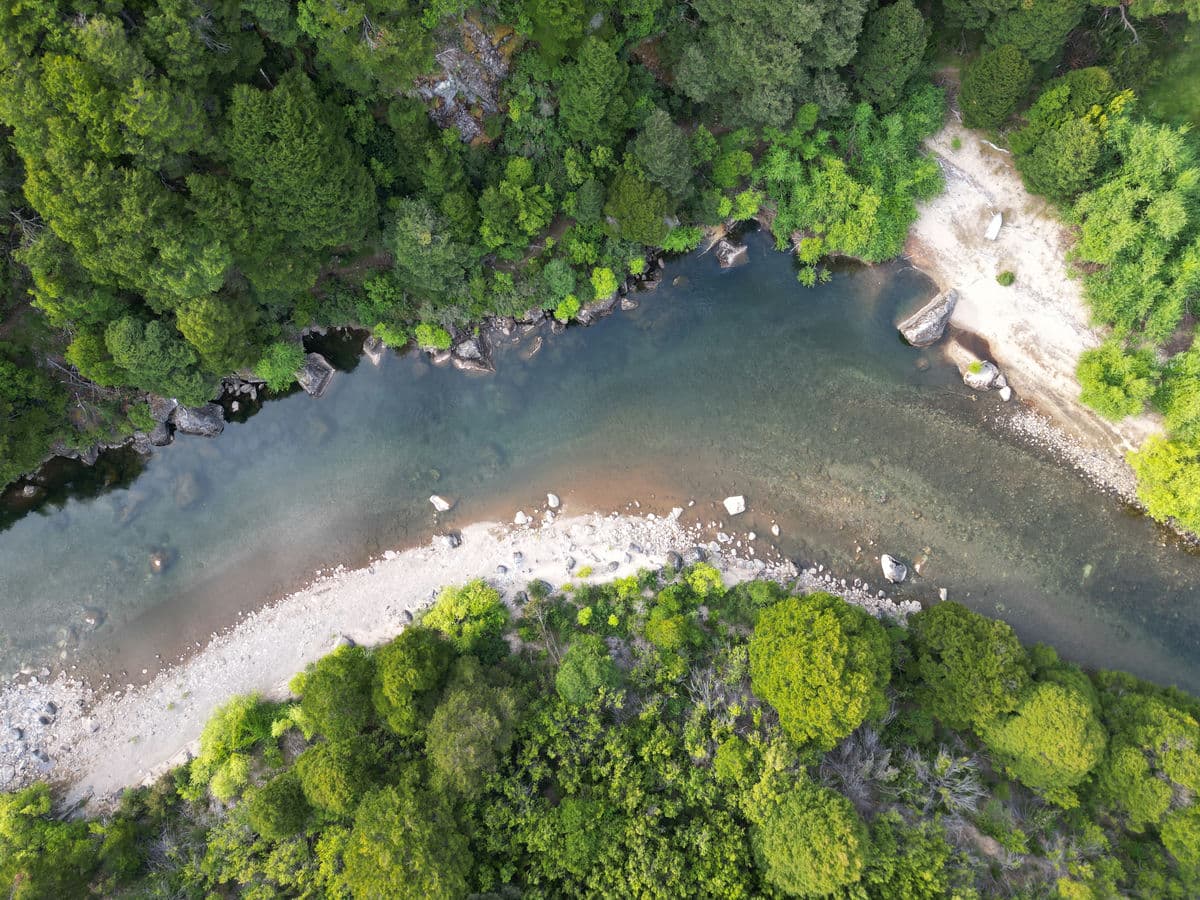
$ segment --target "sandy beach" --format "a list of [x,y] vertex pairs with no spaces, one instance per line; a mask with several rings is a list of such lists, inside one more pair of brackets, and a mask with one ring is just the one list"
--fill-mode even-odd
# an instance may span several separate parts
[[[0,721],[5,737],[0,746],[0,789],[12,789],[40,778],[62,787],[67,805],[87,804],[88,811],[108,809],[125,787],[146,782],[187,760],[196,748],[201,729],[214,710],[236,694],[254,692],[276,699],[286,698],[290,677],[346,639],[372,646],[391,638],[446,585],[485,577],[509,600],[535,578],[560,586],[572,579],[571,569],[593,568],[587,580],[607,580],[663,565],[667,554],[706,542],[699,526],[683,527],[672,514],[547,516],[543,509],[527,527],[481,522],[461,529],[461,545],[453,548],[435,538],[433,543],[401,552],[389,551],[364,569],[328,571],[306,588],[252,614],[183,663],[162,672],[148,684],[101,694],[64,674],[46,683],[35,678],[12,683],[0,693]],[[748,537],[732,532],[724,542],[705,543],[710,560],[721,569],[730,584],[757,576],[797,582],[805,589],[830,588],[876,613],[902,617],[918,607],[911,600],[896,604],[878,592],[840,586],[828,572],[798,572],[790,562],[755,559]]]
[[[1104,334],[1091,326],[1080,279],[1072,275],[1067,257],[1074,238],[1051,205],[1027,193],[1008,153],[994,147],[979,134],[951,123],[926,143],[945,173],[945,192],[921,206],[921,216],[910,232],[906,252],[913,264],[930,275],[942,289],[957,288],[959,295],[946,352],[956,360],[978,349],[975,337],[987,343],[987,354],[1003,370],[1019,401],[1024,401],[1048,420],[1051,429],[1028,413],[1019,416],[1014,429],[1039,443],[1052,445],[1106,486],[1129,496],[1133,480],[1123,455],[1162,427],[1158,418],[1150,413],[1112,424],[1079,403],[1075,368],[1080,353],[1101,343]],[[996,241],[988,241],[984,235],[995,213],[1003,214],[1003,226]],[[1015,283],[1005,288],[995,280],[1003,270],[1015,273]]]

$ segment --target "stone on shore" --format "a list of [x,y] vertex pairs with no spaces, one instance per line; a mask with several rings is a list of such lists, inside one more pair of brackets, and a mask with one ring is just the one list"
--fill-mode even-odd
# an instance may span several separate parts
[[185,434],[212,437],[219,435],[224,429],[224,416],[222,408],[217,403],[208,403],[198,407],[177,406],[172,413],[172,420],[177,431]]
[[368,336],[364,341],[362,345],[362,352],[373,365],[380,366],[386,347],[383,341],[374,336]]
[[454,549],[460,546],[462,542],[461,537],[458,533],[452,532],[447,533],[435,534],[433,540],[435,548],[447,550]]
[[515,515],[513,521],[515,525],[522,526],[528,525],[531,521],[528,515],[523,510],[519,510]]
[[974,390],[983,391],[991,390],[997,383],[998,379],[1002,378],[1000,371],[993,362],[982,360],[977,360],[964,368],[962,374],[963,381],[966,385]]
[[583,305],[575,315],[576,321],[585,326],[589,326],[600,319],[612,313],[618,302],[615,292],[612,296],[594,301]]
[[918,311],[901,322],[897,327],[907,342],[914,347],[927,347],[938,341],[943,335],[952,315],[958,299],[958,293],[954,288],[940,293]]
[[440,513],[449,511],[452,507],[453,503],[438,495],[435,494],[430,496],[429,501],[432,504],[436,511]]
[[716,245],[715,255],[721,268],[728,268],[746,263],[748,259],[748,250],[746,244],[736,244],[723,237]]
[[306,355],[305,362],[296,373],[296,378],[302,389],[312,397],[319,398],[325,393],[332,379],[335,369],[321,354],[313,352]]
[[547,493],[547,505],[549,509],[554,510],[558,509],[561,504],[560,498],[556,494],[552,493]]
[[908,571],[907,566],[887,553],[881,556],[881,567],[885,578],[891,583],[895,584],[902,583],[907,577]]
[[1012,387],[1005,385],[999,388],[999,395],[1002,401],[1007,402],[1011,400],[1013,395]]
[[985,233],[985,238],[990,241],[995,241],[998,237],[1003,224],[1003,217],[1002,213],[997,212],[992,218]]
[[746,508],[745,496],[739,495],[724,498],[723,504],[729,515],[737,515],[745,512]]

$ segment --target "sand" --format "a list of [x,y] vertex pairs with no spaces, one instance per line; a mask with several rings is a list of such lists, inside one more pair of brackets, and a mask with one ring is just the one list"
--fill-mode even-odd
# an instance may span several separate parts
[[[286,699],[290,677],[346,639],[372,646],[399,634],[412,613],[428,605],[441,587],[483,577],[510,599],[533,579],[544,579],[557,587],[572,579],[567,563],[594,569],[587,581],[607,580],[663,565],[668,551],[681,551],[707,541],[699,525],[684,527],[671,514],[554,516],[537,509],[529,526],[476,523],[461,530],[461,546],[452,549],[440,541],[401,552],[390,551],[364,569],[328,571],[306,588],[252,614],[184,662],[161,672],[148,684],[102,694],[63,674],[46,684],[35,677],[10,684],[0,696],[0,789],[14,789],[41,777],[61,787],[67,807],[82,805],[91,813],[110,809],[124,787],[147,783],[195,753],[202,728],[215,709],[237,694],[255,692],[274,699]],[[758,576],[797,582],[806,589],[834,589],[876,614],[901,619],[919,606],[835,581],[830,573],[800,572],[789,562],[772,556],[761,537],[756,544],[729,528],[724,541],[705,544],[710,558],[730,583]]]
[[[1123,455],[1161,428],[1160,418],[1147,414],[1111,424],[1079,403],[1075,367],[1081,352],[1102,343],[1103,332],[1091,326],[1080,279],[1072,276],[1067,259],[1074,238],[1052,206],[1026,192],[1009,154],[994,147],[977,133],[951,123],[926,143],[945,172],[946,190],[920,208],[920,218],[911,230],[906,253],[916,266],[929,274],[943,289],[958,288],[959,300],[951,321],[952,335],[944,349],[956,361],[969,357],[975,340],[953,336],[957,330],[986,340],[990,357],[1003,370],[1019,401],[1024,401],[1049,421],[1051,432],[1025,414],[1027,430],[1037,431],[1091,470],[1092,479],[1115,483],[1105,485],[1126,494],[1132,481]],[[996,241],[987,241],[984,234],[995,212],[1003,213],[1004,224]],[[1016,274],[1016,282],[1007,288],[997,283],[996,275],[1007,270]]]

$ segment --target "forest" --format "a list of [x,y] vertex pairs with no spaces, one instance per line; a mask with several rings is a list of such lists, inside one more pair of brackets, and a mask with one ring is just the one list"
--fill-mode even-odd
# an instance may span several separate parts
[[91,820],[57,818],[44,783],[0,797],[0,888],[15,898],[351,897],[426,898],[554,896],[944,898],[1188,898],[1200,892],[1200,700],[1117,672],[1083,672],[1043,644],[1024,648],[1009,626],[947,601],[898,622],[881,621],[830,593],[797,594],[770,580],[725,587],[716,568],[700,563],[597,584],[533,582],[509,608],[483,580],[448,589],[394,640],[373,649],[342,645],[295,677],[286,703],[242,695],[218,710],[204,730],[197,756],[152,785],[128,790],[113,815]]
[[828,279],[831,256],[878,262],[897,255],[920,200],[940,190],[940,171],[918,148],[943,120],[948,85],[965,122],[1012,146],[1030,189],[1054,199],[1080,231],[1076,255],[1098,321],[1112,327],[1113,340],[1080,362],[1084,399],[1106,415],[1122,416],[1151,401],[1166,414],[1171,438],[1151,441],[1134,460],[1151,513],[1200,528],[1200,414],[1188,325],[1200,275],[1194,121],[1197,0],[751,0],[733,7],[713,0],[506,0],[481,7],[445,0],[405,4],[168,0],[70,4],[45,0],[6,5],[0,16],[0,267],[0,486],[37,467],[48,454],[95,447],[153,427],[147,399],[161,395],[195,406],[218,396],[223,377],[239,373],[286,392],[303,357],[302,336],[309,327],[357,325],[393,346],[444,347],[488,317],[544,310],[564,322],[646,266],[647,257],[694,249],[707,232],[758,218],[797,259],[798,278],[809,285]]

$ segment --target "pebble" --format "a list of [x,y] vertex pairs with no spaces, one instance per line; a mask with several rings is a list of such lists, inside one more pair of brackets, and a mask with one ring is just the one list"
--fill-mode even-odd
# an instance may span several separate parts
[[524,526],[528,524],[530,520],[526,513],[522,510],[518,510],[514,517],[513,522],[515,525]]

